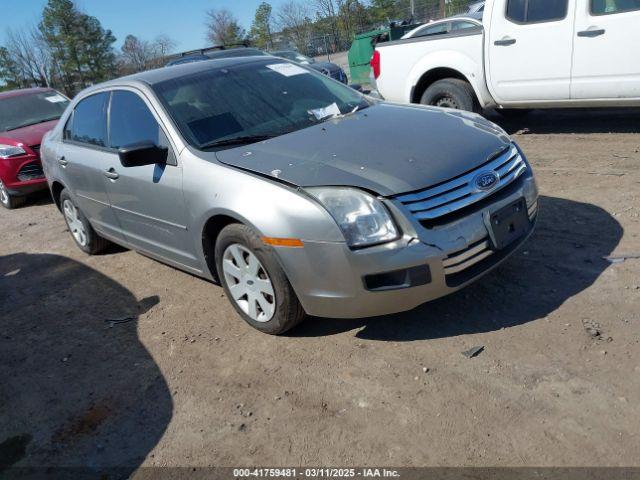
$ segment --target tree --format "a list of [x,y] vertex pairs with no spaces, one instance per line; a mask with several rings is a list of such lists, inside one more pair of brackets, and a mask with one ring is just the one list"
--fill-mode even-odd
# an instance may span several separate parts
[[282,33],[287,37],[291,38],[297,49],[302,52],[306,51],[311,35],[311,20],[309,17],[309,11],[306,4],[298,2],[294,0],[291,0],[282,4],[279,9],[277,15],[278,26],[282,29]]
[[162,66],[167,55],[173,50],[175,43],[172,39],[165,35],[158,36],[151,42],[145,40],[141,40],[131,34],[126,37],[121,49],[121,54],[119,60],[119,69],[121,74],[128,74]]
[[42,37],[49,49],[63,88],[67,94],[72,95],[80,89],[92,84],[103,81],[111,77],[115,69],[115,55],[113,51],[113,45],[115,38],[110,30],[104,30],[97,18],[81,13],[71,0],[48,0],[43,12],[43,17],[39,27]]
[[272,8],[270,4],[266,2],[262,2],[256,10],[254,19],[250,31],[250,37],[255,45],[259,48],[266,49],[273,49],[273,41],[271,32],[272,14]]
[[216,10],[212,9],[206,13],[208,18],[206,25],[207,31],[206,35],[208,40],[215,45],[228,45],[236,43],[240,43],[244,41],[246,36],[245,30],[240,26],[237,20],[232,13],[225,9]]
[[0,78],[4,83],[4,85],[0,86],[0,90],[7,89],[14,89],[21,88],[25,86],[21,70],[6,47],[0,46]]

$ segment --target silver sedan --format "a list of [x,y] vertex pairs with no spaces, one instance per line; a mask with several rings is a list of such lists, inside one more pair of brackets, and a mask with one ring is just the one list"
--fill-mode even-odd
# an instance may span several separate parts
[[242,318],[253,327],[270,334],[280,334],[309,316],[351,318],[397,313],[458,290],[499,264],[529,236],[536,220],[538,192],[531,167],[520,150],[500,128],[476,114],[428,107],[391,104],[371,99],[304,66],[271,57],[249,57],[198,62],[141,73],[91,87],[77,95],[54,130],[47,135],[41,148],[45,172],[54,198],[78,247],[90,254],[97,254],[111,241],[220,284]]

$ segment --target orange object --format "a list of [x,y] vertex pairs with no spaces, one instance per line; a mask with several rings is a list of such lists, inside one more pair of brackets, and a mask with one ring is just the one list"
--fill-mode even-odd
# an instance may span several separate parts
[[303,243],[300,239],[286,238],[280,238],[264,237],[260,237],[264,243],[270,245],[274,246],[289,247],[293,247],[298,248],[303,247]]

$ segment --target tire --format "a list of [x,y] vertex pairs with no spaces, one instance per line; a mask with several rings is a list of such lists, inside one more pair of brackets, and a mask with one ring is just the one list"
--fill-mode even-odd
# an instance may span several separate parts
[[463,80],[452,78],[437,81],[427,88],[423,94],[420,101],[421,104],[458,109],[467,111],[478,112],[480,108],[473,89],[469,83]]
[[110,242],[97,234],[87,219],[81,211],[75,204],[68,191],[65,188],[60,195],[60,202],[61,210],[70,233],[76,244],[81,250],[90,255],[95,255],[103,251],[110,243]]
[[0,205],[9,210],[21,207],[26,201],[26,196],[14,196],[10,195],[5,186],[3,182],[0,179]]
[[[215,257],[218,276],[228,298],[243,320],[256,329],[267,334],[276,335],[286,332],[304,320],[306,314],[278,261],[272,247],[265,245],[254,230],[242,224],[232,224],[225,227],[219,234],[215,247]],[[257,259],[258,265],[254,262],[251,256]]]

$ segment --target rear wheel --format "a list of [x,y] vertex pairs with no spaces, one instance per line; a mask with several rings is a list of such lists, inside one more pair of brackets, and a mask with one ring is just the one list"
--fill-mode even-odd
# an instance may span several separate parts
[[92,255],[98,254],[102,251],[109,245],[109,241],[98,235],[84,215],[76,205],[66,189],[60,193],[60,199],[61,209],[70,232],[75,242],[80,249],[86,253]]
[[435,82],[426,89],[421,98],[420,103],[426,105],[471,111],[475,112],[479,111],[479,106],[472,87],[469,83],[463,80],[452,78],[440,80]]
[[4,183],[0,179],[0,203],[4,208],[11,209],[17,208],[21,206],[25,203],[26,199],[24,196],[14,196],[10,195]]
[[231,224],[224,228],[219,235],[215,247],[216,265],[219,279],[229,299],[236,310],[249,325],[265,333],[276,335],[291,329],[305,318],[305,313],[295,293],[279,263],[271,247],[264,244],[256,232],[242,224]]

